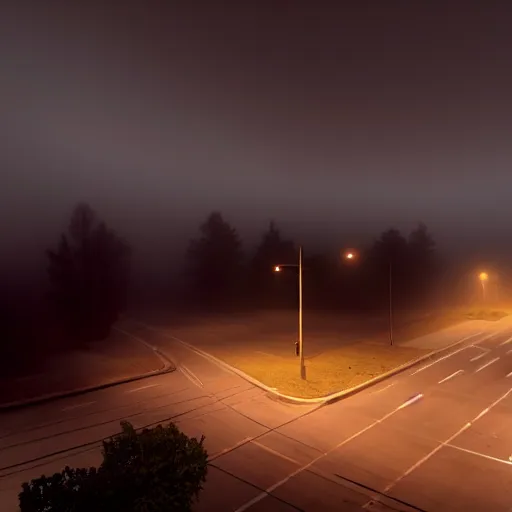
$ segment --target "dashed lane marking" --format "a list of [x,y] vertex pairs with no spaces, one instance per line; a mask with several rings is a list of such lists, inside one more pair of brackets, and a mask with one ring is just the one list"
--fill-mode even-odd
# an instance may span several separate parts
[[443,383],[447,381],[464,372],[464,370],[459,370],[439,381],[438,384],[439,384]]
[[97,401],[91,401],[89,402],[88,402],[77,404],[63,408],[61,411],[68,411],[84,407],[94,404]]
[[500,359],[500,357],[497,357],[489,361],[477,369],[475,372],[476,373],[481,371]]
[[291,473],[283,479],[269,487],[264,491],[235,510],[235,512],[244,512],[265,498],[276,489],[284,485],[290,480],[302,472],[308,469],[319,460],[363,434],[372,428],[378,425],[399,411],[423,398],[423,394],[418,394],[407,401],[403,404],[381,418],[375,421],[338,444],[330,450],[316,457],[307,464],[299,468],[295,471]]
[[159,384],[150,384],[152,385],[148,385],[133,389],[126,391],[127,393],[131,393],[154,387],[159,386]]

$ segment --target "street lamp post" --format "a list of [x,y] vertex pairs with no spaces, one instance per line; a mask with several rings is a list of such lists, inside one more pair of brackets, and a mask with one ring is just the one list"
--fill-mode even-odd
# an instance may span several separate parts
[[298,329],[298,353],[300,364],[300,375],[302,379],[306,379],[306,375],[304,361],[303,338],[303,250],[302,246],[299,246],[299,259],[298,264],[280,264],[274,267],[274,272],[280,272],[283,267],[298,267],[299,293]]
[[489,277],[487,273],[485,272],[481,272],[479,276],[482,288],[482,295],[483,301],[485,304],[486,300],[486,281],[487,283]]
[[392,280],[392,263],[390,259],[389,264],[389,278],[388,276],[389,284],[389,330],[390,344],[392,347],[393,343],[393,307]]
[[299,323],[298,327],[299,337],[299,347],[300,369],[300,374],[302,379],[306,379],[305,372],[304,360],[303,341],[303,251],[302,246],[299,246],[299,265],[298,263],[299,271]]

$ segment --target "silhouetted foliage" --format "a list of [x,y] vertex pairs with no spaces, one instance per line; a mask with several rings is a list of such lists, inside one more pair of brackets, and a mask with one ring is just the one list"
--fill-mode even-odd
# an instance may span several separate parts
[[304,291],[303,289],[305,307],[316,309],[325,309],[338,308],[342,306],[342,302],[339,295],[339,290],[342,289],[340,267],[340,263],[337,257],[333,258],[325,254],[304,255],[304,257],[304,268],[303,275]]
[[278,273],[274,272],[274,266],[281,264],[295,264],[298,256],[297,250],[291,240],[283,239],[280,232],[275,223],[271,221],[267,231],[263,234],[260,242],[251,261],[251,274],[250,293],[256,294],[260,305],[265,307],[283,305],[290,305],[291,295],[296,296],[297,278],[291,275],[296,275],[296,269],[290,272]]
[[21,361],[21,353],[24,348],[20,338],[20,320],[17,313],[5,297],[0,297],[0,375],[6,375],[12,368],[13,363],[18,357]]
[[429,292],[433,287],[436,272],[438,268],[435,250],[435,241],[424,224],[420,223],[416,229],[406,239],[397,229],[389,229],[382,233],[370,249],[368,255],[366,277],[366,287],[369,292],[369,296],[375,299],[376,304],[383,304],[389,301],[389,282],[391,273],[393,300],[397,305],[411,307],[425,301],[429,298]]
[[62,235],[56,251],[47,251],[49,262],[48,271],[52,286],[52,297],[73,332],[86,341],[105,338],[108,334],[111,326],[125,305],[128,280],[130,250],[126,243],[107,227],[104,222],[100,222],[91,208],[85,204],[80,204],[74,210],[67,234]]
[[138,433],[129,422],[121,422],[122,432],[103,443],[103,461],[99,469],[75,469],[67,467],[61,472],[49,477],[43,476],[28,483],[23,483],[19,499],[21,512],[125,512],[145,512],[190,511],[206,480],[208,455],[203,445],[204,436],[200,440],[189,438],[172,423],[165,427],[161,425]]
[[432,236],[429,232],[425,224],[421,223],[410,233],[408,241],[409,261],[410,286],[412,298],[416,301],[423,301],[428,299],[429,289],[435,281],[436,276],[439,272],[440,266],[435,249],[436,244]]
[[235,229],[227,222],[219,212],[212,212],[200,227],[200,237],[191,241],[188,250],[188,260],[196,291],[200,298],[209,306],[220,305],[225,301],[234,298],[239,290],[239,285],[242,271],[243,257],[240,239]]
[[385,303],[389,300],[389,279],[391,274],[392,278],[393,296],[401,301],[405,300],[406,282],[409,275],[409,257],[407,240],[397,229],[391,228],[382,233],[372,246],[369,251],[367,262],[367,271],[366,275],[369,298],[375,300],[375,305],[381,305]]

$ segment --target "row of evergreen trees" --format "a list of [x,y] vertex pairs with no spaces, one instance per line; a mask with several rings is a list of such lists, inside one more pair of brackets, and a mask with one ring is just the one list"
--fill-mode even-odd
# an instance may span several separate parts
[[[209,310],[230,306],[258,308],[295,307],[297,298],[297,271],[292,267],[281,273],[273,273],[273,266],[282,263],[296,263],[298,247],[293,241],[283,237],[275,223],[271,222],[254,253],[248,257],[244,254],[240,236],[219,212],[212,212],[199,229],[199,236],[191,241],[187,254],[187,284],[181,295]],[[358,249],[354,261],[345,260],[340,253],[331,255],[306,255],[304,262],[304,298],[308,307],[364,309],[381,307],[389,298],[389,277],[392,276],[393,292],[396,302],[411,305],[427,298],[439,269],[435,251],[435,244],[425,225],[421,224],[407,238],[394,228],[384,232],[370,247]],[[130,270],[130,246],[96,216],[93,210],[86,204],[79,204],[74,211],[67,233],[62,235],[57,248],[47,252],[52,289],[51,296],[68,328],[85,340],[104,338],[126,304]]]
[[[420,223],[407,238],[395,229],[386,230],[369,247],[356,249],[356,258],[352,261],[344,260],[343,253],[348,248],[340,247],[339,253],[328,255],[307,255],[307,246],[304,261],[305,297],[311,307],[341,307],[364,308],[380,307],[388,298],[390,273],[395,296],[399,302],[418,305],[425,301],[433,290],[440,267],[433,238],[424,224]],[[218,212],[213,212],[200,227],[200,237],[191,242],[188,253],[188,268],[191,279],[190,291],[194,299],[201,298],[205,304],[217,305],[230,298],[261,307],[280,304],[293,305],[290,295],[296,295],[296,273],[293,269],[277,274],[271,271],[278,263],[297,263],[298,246],[294,242],[282,236],[275,223],[271,222],[254,253],[248,257],[243,253],[241,240],[237,232]]]

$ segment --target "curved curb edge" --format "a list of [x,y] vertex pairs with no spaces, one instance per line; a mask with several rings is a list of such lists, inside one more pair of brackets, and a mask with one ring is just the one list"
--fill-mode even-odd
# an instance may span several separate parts
[[173,336],[160,329],[150,327],[164,334],[168,337],[182,344],[199,355],[207,359],[218,366],[230,372],[235,374],[254,385],[267,392],[275,398],[285,402],[300,405],[320,405],[332,403],[350,396],[404,371],[427,360],[453,348],[472,338],[482,335],[483,331],[467,336],[445,347],[430,352],[389,371],[371,379],[351,388],[322,397],[314,398],[302,398],[286,395],[266,385],[238,369],[226,363],[212,355],[196,347],[191,344]]
[[145,341],[121,329],[114,327],[114,329],[140,342],[153,351],[157,358],[162,361],[162,367],[139,375],[116,380],[97,385],[61,392],[52,393],[29,399],[0,404],[0,413],[42,404],[60,399],[72,397],[129,383],[172,372],[176,370],[176,365],[165,355],[160,352],[156,347],[152,346]]

